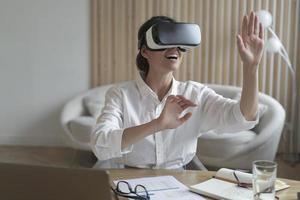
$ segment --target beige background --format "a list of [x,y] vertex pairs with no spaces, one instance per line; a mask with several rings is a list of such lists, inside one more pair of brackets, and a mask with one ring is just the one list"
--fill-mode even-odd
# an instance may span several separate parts
[[[239,31],[239,27],[243,15],[253,10],[265,9],[270,11],[274,19],[273,28],[282,41],[288,52],[293,65],[299,68],[300,60],[296,55],[300,55],[299,40],[299,0],[293,0],[214,0],[96,0],[92,0],[92,25],[93,29],[92,42],[93,47],[92,54],[93,58],[92,77],[92,87],[105,84],[135,79],[138,74],[135,63],[137,51],[137,32],[140,25],[146,20],[155,15],[166,15],[179,21],[192,22],[200,25],[202,33],[202,41],[200,46],[187,54],[180,69],[174,74],[177,80],[192,80],[204,83],[211,83],[242,86],[242,68],[236,45],[236,35]],[[291,77],[284,61],[279,55],[264,53],[259,71],[259,90],[274,97],[283,105],[287,112],[287,123],[292,121]],[[282,142],[284,151],[295,151],[296,147],[291,142],[298,140],[300,145],[300,137],[296,137],[296,128],[294,132],[294,137],[287,127]],[[298,119],[298,112],[294,110],[295,117],[294,122]],[[265,34],[266,39],[271,34]],[[300,85],[299,79],[297,85]]]

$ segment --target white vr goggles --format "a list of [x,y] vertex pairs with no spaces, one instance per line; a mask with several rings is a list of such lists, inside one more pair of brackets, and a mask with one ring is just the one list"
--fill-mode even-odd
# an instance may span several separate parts
[[201,34],[200,27],[196,24],[186,23],[164,22],[159,23],[155,24],[149,28],[146,32],[145,37],[140,40],[138,45],[139,49],[140,49],[144,43],[148,49],[155,51],[166,50],[164,49],[178,47],[181,51],[185,51],[199,45],[201,41]]

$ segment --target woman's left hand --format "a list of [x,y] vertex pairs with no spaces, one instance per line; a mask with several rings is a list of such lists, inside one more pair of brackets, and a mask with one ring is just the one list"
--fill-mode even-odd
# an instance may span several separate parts
[[263,38],[264,36],[263,29],[261,23],[258,22],[258,18],[252,10],[250,16],[244,16],[242,24],[242,35],[238,34],[237,37],[237,44],[239,52],[239,53],[244,64],[245,65],[251,67],[255,67],[257,70],[257,67],[261,59],[263,52],[264,42]]

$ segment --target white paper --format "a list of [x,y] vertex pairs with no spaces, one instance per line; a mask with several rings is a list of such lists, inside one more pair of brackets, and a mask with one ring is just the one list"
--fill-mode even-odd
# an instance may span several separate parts
[[[190,192],[188,188],[172,176],[159,176],[155,177],[149,177],[133,179],[123,180],[123,181],[127,181],[131,186],[133,188],[138,184],[145,186],[147,190],[150,195],[151,200],[200,200],[204,200],[204,198],[197,194]],[[116,185],[118,181],[122,180],[117,180],[113,182]]]
[[234,175],[234,171],[240,182],[244,183],[248,183],[252,184],[252,174],[239,171],[235,170],[233,170],[225,168],[221,168],[221,169],[217,171],[216,176],[217,177],[222,178],[233,181],[237,181]]
[[[219,178],[223,178],[223,179],[232,181],[237,182],[236,178],[234,177],[233,172],[235,172],[240,182],[244,183],[248,183],[252,184],[252,180],[253,176],[252,174],[239,171],[225,168],[222,168],[218,170],[215,176]],[[277,179],[275,182],[275,191],[277,191],[291,187],[284,182]]]
[[[253,193],[252,188],[246,188],[238,187],[237,184],[226,181],[226,180],[237,181],[233,174],[234,170],[223,168],[216,173],[216,176],[218,178],[213,178],[195,185],[190,186],[190,190],[200,194],[212,197],[217,199],[221,199],[240,200],[240,199],[247,200],[253,200]],[[238,178],[240,182],[245,183],[252,183],[252,174],[236,171],[235,171]],[[275,187],[276,191],[287,188],[290,186],[279,180],[276,180]],[[217,179],[219,178],[226,179],[224,180]]]
[[193,191],[209,196],[219,199],[242,200],[240,199],[247,200],[252,200],[253,194],[252,190],[251,190],[244,188],[239,187],[235,184],[217,179],[213,178],[199,184],[191,186],[190,189]]

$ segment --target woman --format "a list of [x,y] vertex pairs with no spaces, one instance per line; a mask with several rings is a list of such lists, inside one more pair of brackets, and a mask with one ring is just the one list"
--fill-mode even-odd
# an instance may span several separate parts
[[240,102],[224,98],[202,84],[193,81],[179,82],[174,79],[173,72],[180,67],[183,54],[180,48],[171,48],[160,51],[153,51],[147,48],[143,39],[147,30],[154,24],[164,21],[174,22],[174,20],[163,16],[154,17],[144,23],[139,29],[138,38],[140,43],[137,58],[137,65],[141,75],[137,80],[124,83],[112,88],[107,92],[105,105],[99,118],[91,139],[93,150],[100,161],[116,158],[126,158],[121,161],[128,166],[146,168],[181,168],[192,160],[196,152],[197,140],[201,133],[211,130],[233,132],[252,128],[258,121],[257,113],[258,101],[258,67],[263,51],[263,32],[261,24],[258,25],[258,18],[253,12],[248,16],[244,16],[242,24],[242,34],[237,36],[237,45],[243,64],[243,88]]

